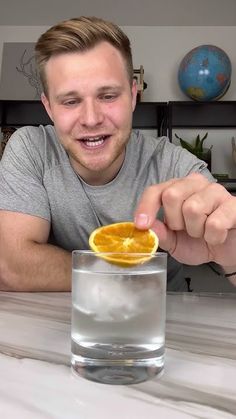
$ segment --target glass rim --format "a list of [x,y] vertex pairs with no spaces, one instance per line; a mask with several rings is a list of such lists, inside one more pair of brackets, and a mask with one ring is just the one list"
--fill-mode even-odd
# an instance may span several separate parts
[[156,257],[167,257],[168,253],[163,251],[158,251],[153,253],[145,252],[139,253],[141,252],[116,252],[118,251],[110,252],[98,252],[90,250],[84,250],[74,249],[72,252],[72,256],[79,255],[79,254],[84,255],[95,255],[93,256],[102,255],[108,256],[111,255],[128,255],[132,257],[151,257],[149,258]]

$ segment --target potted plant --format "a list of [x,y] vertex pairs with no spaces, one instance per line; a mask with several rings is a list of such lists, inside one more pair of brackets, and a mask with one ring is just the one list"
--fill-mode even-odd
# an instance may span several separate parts
[[179,140],[182,147],[186,149],[200,159],[204,161],[208,164],[208,168],[211,172],[211,150],[213,146],[209,147],[210,148],[203,147],[203,144],[208,135],[208,132],[201,138],[199,134],[197,136],[192,144],[191,144],[185,140],[180,137],[175,133],[175,137]]

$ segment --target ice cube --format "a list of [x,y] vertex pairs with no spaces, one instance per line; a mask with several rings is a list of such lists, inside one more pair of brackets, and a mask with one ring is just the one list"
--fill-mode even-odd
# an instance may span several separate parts
[[[108,275],[97,275],[96,280],[92,274],[92,277],[86,274],[86,280],[80,278],[76,280],[78,289],[74,303],[79,310],[86,314],[91,315],[98,321],[115,321],[117,322],[124,321],[136,316],[146,310],[156,296],[153,286],[156,287],[155,281],[152,282],[152,286],[145,286],[145,281],[138,280],[137,275],[134,280],[132,277],[120,275],[119,277],[117,274],[115,278]],[[74,290],[72,295],[75,295]]]

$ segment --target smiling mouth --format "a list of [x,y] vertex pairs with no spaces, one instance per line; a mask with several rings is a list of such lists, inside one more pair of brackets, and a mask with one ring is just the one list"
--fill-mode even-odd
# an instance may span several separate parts
[[100,146],[110,137],[107,135],[102,135],[104,136],[89,137],[81,138],[79,141],[81,142],[87,147],[91,148]]

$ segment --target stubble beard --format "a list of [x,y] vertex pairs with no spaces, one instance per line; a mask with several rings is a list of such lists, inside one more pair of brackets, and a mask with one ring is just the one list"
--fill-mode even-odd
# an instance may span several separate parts
[[[95,164],[95,161],[88,164],[79,158],[78,152],[74,152],[74,151],[68,148],[66,151],[69,157],[70,162],[77,174],[83,178],[83,172],[90,174],[93,179],[100,176],[105,172],[103,171],[109,172],[109,168],[111,169],[113,164],[114,165],[117,159],[118,161],[120,156],[121,160],[117,168],[114,167],[114,173],[111,177],[110,181],[115,178],[118,173],[122,167],[125,157],[126,147],[130,138],[132,130],[131,126],[128,132],[125,137],[125,139],[117,150],[111,161],[104,167],[100,164]],[[116,139],[112,139],[111,141],[116,141]]]

